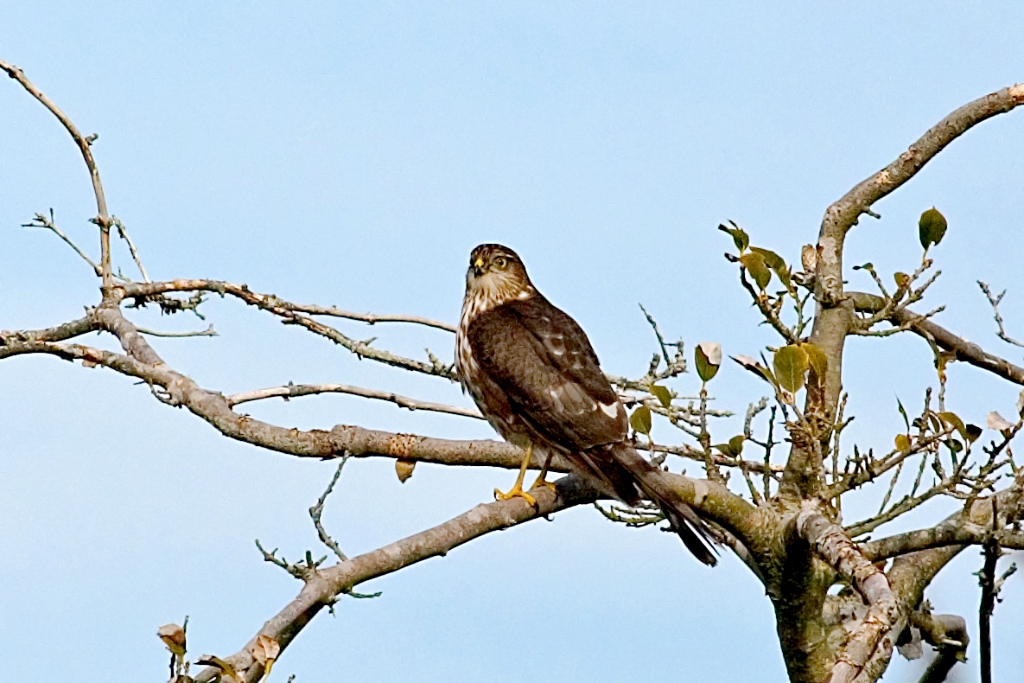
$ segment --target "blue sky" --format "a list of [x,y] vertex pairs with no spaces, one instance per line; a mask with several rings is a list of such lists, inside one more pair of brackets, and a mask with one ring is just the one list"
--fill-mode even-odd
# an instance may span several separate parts
[[[637,304],[643,302],[673,339],[720,341],[728,353],[754,354],[774,338],[761,326],[723,253],[732,245],[715,227],[730,218],[792,262],[815,237],[823,210],[855,183],[887,163],[949,110],[1024,78],[1023,7],[1016,3],[754,3],[249,3],[35,2],[4,8],[0,58],[16,63],[90,133],[112,209],[127,225],[153,278],[206,277],[242,282],[290,300],[456,320],[468,250],[482,241],[501,241],[519,250],[540,289],[582,323],[611,373],[640,375],[655,346]],[[48,679],[161,680],[167,658],[154,630],[189,614],[192,653],[232,654],[299,589],[298,582],[259,559],[254,537],[294,558],[317,545],[306,511],[332,475],[333,464],[304,462],[226,440],[188,414],[166,407],[124,377],[43,357],[0,362],[0,586],[0,679],[25,681]],[[381,599],[341,602],[335,617],[321,615],[287,652],[274,676],[316,680],[660,680],[783,680],[772,611],[755,579],[731,557],[713,572],[697,565],[667,534],[618,528],[583,508],[480,540],[449,555],[367,584]],[[949,218],[949,234],[933,253],[943,274],[926,303],[948,305],[939,322],[1019,362],[1020,353],[1000,346],[977,279],[1009,289],[1003,315],[1024,337],[1020,236],[1024,211],[1024,113],[986,122],[959,140],[850,234],[847,263],[872,262],[887,277],[918,262],[917,215],[934,204]],[[64,230],[95,255],[92,196],[80,156],[54,119],[13,82],[0,82],[0,329],[44,327],[72,318],[98,298],[90,269],[51,235],[18,226],[51,206]],[[343,382],[469,405],[455,386],[382,368],[231,301],[212,300],[204,310],[221,337],[155,342],[165,359],[207,387],[228,393],[289,382]],[[396,481],[389,461],[352,462],[324,518],[349,555],[369,550],[459,514],[512,481],[512,473],[421,466],[404,486]],[[854,422],[846,446],[887,448],[900,425],[894,397],[916,406],[935,373],[923,341],[902,338],[851,340],[845,370]],[[335,396],[251,405],[250,414],[281,424],[320,429],[343,423],[456,438],[491,437],[487,425]],[[1016,391],[966,366],[951,369],[950,408],[978,424],[991,409],[1011,414]],[[1024,591],[1011,579],[995,617],[997,680],[1021,670]],[[978,555],[968,550],[929,591],[935,609],[976,619]],[[443,332],[339,324],[347,332],[409,355],[451,356],[452,338]],[[727,365],[713,385],[718,405],[740,411],[764,392],[755,378]],[[142,312],[139,323],[168,330],[199,329],[206,322]],[[908,680],[921,664],[896,661],[886,680]],[[922,510],[915,522],[934,520],[952,507],[944,501]],[[957,681],[976,681],[976,651]],[[869,288],[866,274],[850,272],[851,287]],[[695,392],[692,373],[674,386]],[[654,438],[677,440],[662,424]]]

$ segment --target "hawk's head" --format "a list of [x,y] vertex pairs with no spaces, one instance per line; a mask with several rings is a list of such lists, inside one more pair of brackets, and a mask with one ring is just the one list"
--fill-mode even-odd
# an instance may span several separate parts
[[517,298],[524,299],[534,295],[535,291],[519,256],[510,248],[495,244],[486,244],[476,247],[471,254],[469,268],[467,272],[466,300],[474,300],[482,311],[500,305]]

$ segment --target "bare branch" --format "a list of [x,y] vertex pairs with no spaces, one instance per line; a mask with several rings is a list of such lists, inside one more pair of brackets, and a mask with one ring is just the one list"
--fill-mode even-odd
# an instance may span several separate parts
[[[932,341],[941,349],[956,353],[956,359],[970,364],[993,373],[1018,385],[1024,385],[1024,368],[1017,366],[1002,358],[987,352],[978,345],[954,334],[937,324],[909,310],[904,309],[894,312],[893,323],[897,325],[907,325],[909,329],[920,336]],[[877,307],[884,305],[884,300],[874,295],[851,291],[848,295],[858,310],[878,310]]]
[[452,381],[458,381],[451,366],[413,360],[385,351],[374,348],[367,342],[354,340],[332,327],[323,324],[307,316],[295,312],[293,305],[272,294],[262,294],[251,291],[247,285],[202,279],[178,279],[174,281],[146,283],[122,283],[117,286],[122,298],[136,299],[137,305],[143,305],[148,297],[172,292],[205,291],[234,296],[249,304],[278,316],[287,324],[299,325],[342,346],[360,358],[366,358],[404,369],[447,378]]
[[127,244],[131,255],[145,282],[150,282],[149,277],[142,263],[134,243],[128,234],[126,228],[117,216],[111,216],[111,224],[116,227],[120,236]]
[[232,407],[247,402],[276,397],[291,398],[326,393],[342,393],[391,402],[399,406],[413,411],[420,410],[439,412],[477,419],[484,419],[478,410],[418,400],[390,392],[342,384],[288,384],[288,385],[239,393],[227,397],[228,405]]
[[21,342],[28,343],[50,342],[63,341],[100,329],[99,325],[91,315],[87,314],[85,317],[71,321],[52,328],[37,330],[24,330],[0,331],[0,359],[9,355],[17,355],[9,350],[5,353],[4,346]]
[[171,338],[208,337],[219,336],[211,323],[205,330],[188,332],[164,332],[151,330],[141,327],[136,327],[139,333],[151,336],[165,338]]
[[1005,530],[994,533],[969,522],[952,522],[946,521],[936,526],[904,533],[860,544],[859,549],[870,561],[878,561],[919,551],[950,546],[982,545],[990,540],[995,540],[1002,547],[1020,550],[1024,550],[1024,533],[1010,530]]
[[858,217],[868,211],[872,205],[898,188],[912,178],[926,164],[954,140],[974,126],[997,115],[1008,112],[1024,103],[1024,84],[1017,84],[977,99],[957,109],[936,124],[894,161],[880,171],[858,184],[827,210],[825,220],[836,225],[844,231],[857,224]]
[[939,651],[937,655],[917,683],[940,683],[944,681],[955,664],[966,660],[966,653],[969,642],[966,621],[958,615],[933,614],[923,609],[910,613],[908,629],[912,628],[919,632],[925,642],[929,643]]
[[349,461],[349,456],[344,456],[340,461],[337,469],[333,477],[327,487],[314,506],[310,507],[309,512],[320,539],[328,548],[332,550],[341,562],[345,562],[349,559],[334,540],[326,531],[323,526],[321,520],[322,512],[327,498],[332,492],[343,471],[345,464]]
[[890,657],[893,643],[884,641],[888,631],[892,629],[899,615],[898,605],[885,574],[862,555],[840,526],[832,523],[810,504],[806,502],[794,521],[797,535],[807,541],[817,554],[840,574],[849,578],[870,609],[852,633],[832,667],[829,683],[851,683],[866,666],[876,649],[887,650]]
[[667,346],[655,320],[642,304],[638,304],[645,316],[655,335],[667,367],[672,365],[672,360],[669,354]]
[[[277,640],[283,651],[318,612],[357,585],[433,557],[444,556],[452,550],[483,535],[555,513],[565,508],[592,501],[595,494],[572,476],[556,481],[557,494],[546,487],[535,491],[536,508],[519,498],[482,504],[447,522],[381,548],[318,571],[310,577],[297,597],[275,616],[268,620],[250,642],[233,655],[225,658],[238,672],[245,672],[243,681],[257,682],[264,671],[250,652],[258,636],[264,635]],[[212,681],[218,672],[214,667],[197,673],[195,680],[199,683]]]
[[104,286],[109,286],[111,278],[110,243],[109,237],[111,223],[101,179],[91,149],[95,136],[84,137],[66,114],[46,95],[25,76],[23,70],[0,59],[0,70],[4,71],[13,79],[17,81],[33,96],[55,115],[71,136],[79,148],[89,171],[97,206],[97,215],[94,220],[101,230],[101,274]]
[[986,296],[993,310],[994,319],[997,324],[998,328],[997,336],[1004,341],[1013,345],[1020,347],[1024,347],[1024,343],[1010,337],[1006,333],[1003,319],[999,311],[998,307],[1006,293],[1004,289],[998,296],[994,295],[990,289],[988,284],[979,280],[978,284]]
[[47,229],[53,232],[75,251],[80,257],[88,263],[98,277],[102,277],[102,268],[96,263],[81,249],[61,230],[55,225],[53,210],[51,207],[49,217],[41,213],[36,213],[32,221],[28,223],[23,224],[23,227],[34,227]]
[[343,310],[333,306],[327,306],[296,304],[282,302],[283,306],[295,312],[336,317],[354,320],[373,325],[379,323],[405,323],[416,324],[443,330],[454,333],[457,329],[455,325],[419,316],[407,315],[384,315],[369,313],[359,313]]

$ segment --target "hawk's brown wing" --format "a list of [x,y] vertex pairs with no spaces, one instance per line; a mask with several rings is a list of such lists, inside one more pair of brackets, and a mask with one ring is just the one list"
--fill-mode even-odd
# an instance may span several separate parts
[[468,335],[474,358],[485,373],[506,393],[522,416],[563,449],[580,452],[604,444],[621,442],[627,435],[627,418],[617,396],[600,369],[597,357],[585,334],[573,319],[538,294],[525,301],[516,300],[483,313],[470,323]]

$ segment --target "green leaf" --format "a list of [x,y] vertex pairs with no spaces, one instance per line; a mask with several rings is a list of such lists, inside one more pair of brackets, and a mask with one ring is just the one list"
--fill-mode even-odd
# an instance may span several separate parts
[[762,255],[755,252],[750,252],[739,258],[740,262],[748,271],[761,291],[764,291],[771,279],[771,271],[767,265]]
[[919,220],[919,236],[922,246],[926,251],[932,244],[936,245],[940,243],[947,229],[947,222],[945,218],[936,208],[933,207],[923,212]]
[[898,397],[897,396],[898,409],[903,418],[908,432],[910,431],[910,424],[908,416],[906,411]]
[[699,342],[695,348],[695,362],[698,375],[703,382],[708,382],[716,375],[721,363],[721,346],[715,342]]
[[808,354],[803,349],[796,345],[787,345],[776,352],[773,361],[775,375],[781,388],[793,394],[803,387],[809,364]]
[[894,275],[894,280],[898,288],[905,288],[909,286],[910,282],[910,276],[905,273],[901,272],[895,272]]
[[966,426],[965,436],[970,443],[975,442],[981,435],[983,431],[980,427],[969,422]]
[[799,346],[807,354],[809,366],[814,375],[814,379],[818,384],[822,384],[825,379],[828,367],[828,357],[819,347],[812,343],[808,342],[802,342]]
[[652,384],[650,387],[650,393],[657,398],[663,407],[667,409],[671,406],[672,397],[670,391],[666,388],[662,386]]
[[791,269],[786,263],[783,258],[776,253],[767,249],[756,247],[750,247],[751,252],[761,255],[765,263],[777,276],[787,291],[792,290],[791,279]]
[[895,448],[901,453],[905,455],[910,451],[911,446],[909,437],[905,434],[898,434],[895,438]]
[[735,245],[741,254],[746,250],[749,245],[749,238],[746,232],[730,221],[730,226],[722,224],[718,225],[718,229],[729,234],[733,239]]
[[641,404],[633,413],[630,417],[629,422],[634,430],[645,435],[649,435],[652,427],[652,415],[650,409],[646,406]]
[[744,435],[738,435],[731,438],[727,443],[714,445],[713,447],[717,449],[723,454],[730,457],[739,457],[743,449]]

